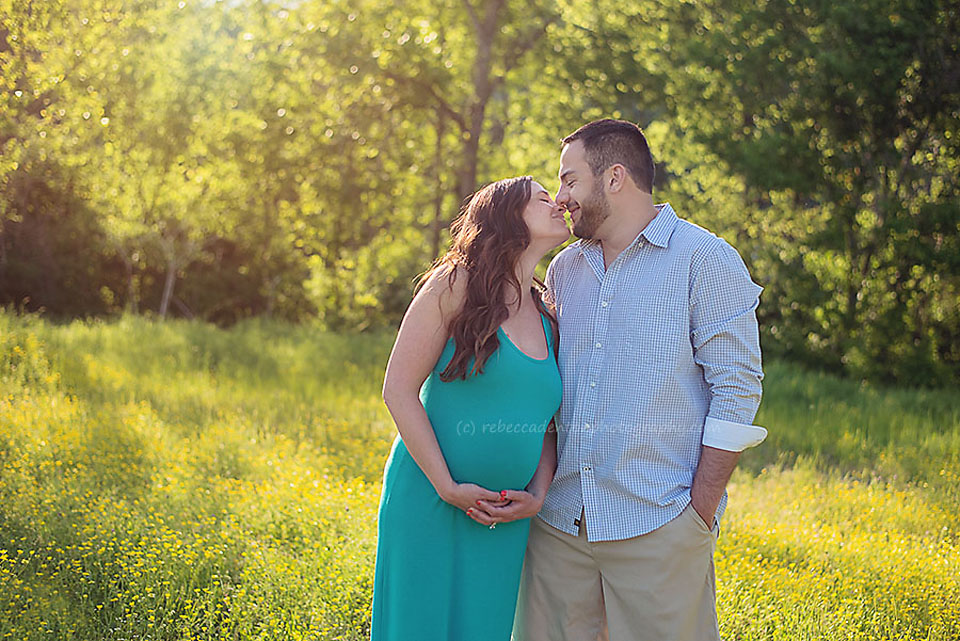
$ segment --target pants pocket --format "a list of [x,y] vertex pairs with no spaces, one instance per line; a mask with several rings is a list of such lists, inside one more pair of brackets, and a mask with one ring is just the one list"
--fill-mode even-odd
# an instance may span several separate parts
[[713,528],[708,526],[700,515],[691,503],[685,508],[692,513],[694,519],[704,533],[709,534],[713,534]]

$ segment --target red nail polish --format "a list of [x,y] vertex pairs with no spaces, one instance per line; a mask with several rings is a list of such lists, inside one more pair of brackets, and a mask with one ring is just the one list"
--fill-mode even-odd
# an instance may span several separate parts
[[479,499],[477,502],[478,507],[479,506],[483,506],[482,505]]
[[506,497],[506,491],[501,491],[500,493],[501,499],[505,499]]
[[469,516],[472,512],[472,508],[470,508],[466,510],[466,512]]

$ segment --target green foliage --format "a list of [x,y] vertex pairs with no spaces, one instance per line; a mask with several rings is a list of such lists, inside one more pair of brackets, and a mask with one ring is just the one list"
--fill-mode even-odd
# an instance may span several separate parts
[[[89,321],[60,325],[0,312],[0,635],[18,639],[175,639],[356,640],[368,638],[380,479],[395,429],[380,398],[381,377],[394,332],[335,334],[264,319],[244,320],[227,330],[195,321],[157,322],[130,314],[113,322]],[[725,639],[955,639],[960,631],[960,532],[954,519],[960,495],[960,403],[955,394],[868,386],[774,362],[766,365],[765,396],[757,422],[771,430],[767,442],[746,452],[732,482],[716,556],[720,627]]]
[[[928,385],[960,381],[956,348],[960,318],[956,294],[960,283],[960,185],[957,178],[957,133],[960,129],[960,57],[954,35],[960,20],[953,3],[883,0],[867,3],[758,3],[725,1],[684,4],[669,15],[664,48],[649,62],[653,67],[669,58],[687,72],[664,74],[674,116],[682,127],[742,182],[734,204],[754,212],[738,225],[749,238],[740,248],[756,254],[755,267],[768,289],[761,314],[770,346],[868,378]],[[754,234],[759,217],[774,218],[763,237]]]
[[326,328],[358,330],[395,325],[408,304],[412,282],[446,246],[448,226],[464,197],[484,181],[528,173],[554,191],[559,139],[587,120],[607,116],[631,119],[647,129],[658,165],[657,199],[670,200],[680,214],[732,240],[765,291],[760,312],[766,352],[868,380],[940,386],[960,382],[960,152],[960,77],[957,9],[943,0],[887,0],[787,3],[722,0],[642,3],[422,0],[281,3],[271,0],[103,3],[91,0],[34,3],[0,0],[0,303],[68,318],[139,313],[196,318],[227,325],[255,316],[319,322]]
[[32,317],[0,314],[0,567],[0,634],[27,639],[36,634],[66,639],[175,638],[361,639],[368,625],[372,578],[368,573],[381,459],[391,437],[378,390],[390,337],[335,336],[306,327],[254,320],[238,323],[229,332],[195,322],[157,323],[130,315],[113,324],[76,322],[56,328]]
[[51,368],[47,357],[40,345],[40,341],[34,333],[20,328],[20,323],[14,321],[6,312],[0,314],[0,383],[8,394],[19,394],[34,390],[46,392],[54,388],[59,376]]

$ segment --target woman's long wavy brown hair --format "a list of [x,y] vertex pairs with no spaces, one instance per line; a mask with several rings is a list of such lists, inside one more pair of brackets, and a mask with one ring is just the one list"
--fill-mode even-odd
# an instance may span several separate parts
[[[467,278],[465,302],[450,321],[449,334],[455,341],[455,353],[439,377],[446,382],[482,373],[485,362],[499,347],[498,329],[510,314],[505,300],[508,286],[515,291],[519,300],[523,293],[515,270],[520,256],[530,243],[529,229],[521,216],[532,195],[532,176],[505,179],[486,185],[471,196],[462,208],[458,217],[451,225],[452,245],[445,255],[436,260],[430,269],[422,275],[418,283],[418,289],[436,273],[449,274],[448,282],[451,289],[456,278],[463,274]],[[549,317],[555,351],[558,343],[556,318],[544,300],[546,289],[542,281],[535,277],[531,292],[537,308]]]

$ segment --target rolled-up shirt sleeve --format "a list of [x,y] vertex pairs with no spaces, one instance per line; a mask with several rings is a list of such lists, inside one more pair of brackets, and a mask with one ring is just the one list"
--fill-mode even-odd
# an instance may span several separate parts
[[691,276],[690,303],[690,335],[696,363],[701,367],[711,393],[711,399],[702,439],[703,445],[731,451],[740,451],[761,443],[767,435],[766,429],[752,424],[761,400],[763,376],[756,311],[763,288],[753,282],[742,259],[733,247],[721,239],[693,268]]

